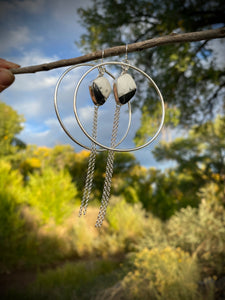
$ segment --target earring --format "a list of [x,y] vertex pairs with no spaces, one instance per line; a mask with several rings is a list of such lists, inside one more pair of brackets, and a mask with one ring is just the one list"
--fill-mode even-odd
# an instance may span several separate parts
[[[108,79],[103,76],[105,71],[105,69],[101,68],[99,68],[99,75],[93,82],[91,86],[89,86],[90,95],[92,100],[94,104],[94,115],[93,120],[92,135],[93,139],[97,140],[97,130],[98,112],[98,108],[105,103],[111,92],[111,87],[109,82]],[[93,179],[96,159],[97,149],[96,150],[96,145],[92,140],[91,149],[91,153],[89,158],[88,167],[85,184],[83,195],[79,212],[79,216],[84,215],[86,214],[89,200],[93,183]]]
[[[88,201],[86,201],[89,190],[91,191],[95,161],[95,156],[97,152],[108,150],[108,154],[105,179],[101,206],[96,223],[96,227],[101,227],[103,221],[105,216],[110,194],[112,176],[113,172],[113,165],[115,152],[130,152],[139,150],[151,144],[158,136],[162,130],[165,116],[165,110],[164,101],[161,93],[156,84],[150,76],[140,69],[130,64],[127,61],[123,62],[109,61],[95,65],[90,63],[73,66],[67,69],[60,77],[57,82],[54,94],[54,103],[56,115],[62,128],[71,139],[80,146],[86,149],[91,150],[92,160],[87,176],[88,180],[87,188],[81,209],[81,214],[86,212]],[[137,88],[134,80],[131,75],[126,72],[129,68],[146,78],[150,84],[155,89],[161,104],[161,120],[158,128],[150,139],[140,146],[128,148],[117,148],[127,136],[130,129],[131,121],[131,106],[130,101],[135,94]],[[75,118],[80,128],[86,137],[92,142],[91,147],[83,144],[68,131],[61,118],[58,105],[58,93],[59,87],[64,77],[72,70],[83,66],[90,67],[81,77],[76,86],[73,97],[73,109]],[[98,107],[104,104],[111,91],[111,87],[105,82],[104,73],[107,73],[110,77],[114,79],[113,91],[116,104],[116,108],[114,116],[113,127],[110,147],[103,144],[97,141],[97,131]],[[99,76],[94,80],[89,88],[91,98],[94,104],[93,130],[91,135],[86,131],[79,118],[77,106],[78,91],[86,76],[95,69],[99,69]],[[125,133],[121,140],[116,143],[117,133],[119,124],[120,112],[121,106],[126,103],[128,104],[129,118],[128,125]],[[118,66],[122,66],[123,71],[117,79],[107,70],[108,66]]]
[[130,101],[133,96],[135,95],[137,87],[135,82],[131,75],[127,73],[126,73],[119,76],[114,83],[113,88],[114,95],[116,103],[119,105],[123,105]]
[[[129,102],[135,94],[137,89],[136,84],[134,80],[131,75],[127,73],[127,68],[123,67],[123,71],[121,75],[115,80],[113,88],[116,105],[116,109],[115,109],[113,125],[111,141],[111,148],[115,148],[118,129],[119,124],[120,110],[121,106]],[[99,212],[95,226],[96,227],[100,228],[105,217],[106,212],[110,196],[111,185],[112,181],[113,169],[115,151],[109,149],[108,154],[106,168],[104,185],[103,190],[101,204]]]

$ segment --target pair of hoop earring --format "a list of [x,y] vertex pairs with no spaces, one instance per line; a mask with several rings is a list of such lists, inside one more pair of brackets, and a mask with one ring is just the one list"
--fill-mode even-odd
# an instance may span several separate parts
[[[165,114],[164,102],[161,92],[151,77],[140,69],[129,64],[127,60],[124,62],[118,62],[112,61],[106,62],[102,62],[96,65],[92,64],[80,64],[69,68],[62,74],[57,83],[54,96],[54,104],[57,117],[61,126],[68,136],[77,144],[91,151],[89,158],[88,167],[84,190],[79,212],[79,216],[86,214],[89,200],[93,183],[93,179],[97,152],[108,150],[108,154],[106,166],[105,178],[100,208],[95,226],[100,228],[104,220],[110,196],[111,184],[113,172],[113,165],[115,152],[129,152],[141,149],[152,143],[158,136],[163,126]],[[122,149],[117,148],[127,136],[131,123],[131,106],[130,101],[136,93],[137,87],[133,77],[128,73],[128,69],[132,69],[137,71],[145,77],[146,77],[156,91],[160,99],[162,112],[161,121],[158,129],[153,137],[149,139],[146,143],[138,147]],[[91,67],[80,79],[75,89],[73,103],[74,114],[77,122],[82,131],[91,141],[91,147],[84,145],[72,136],[63,123],[60,115],[57,102],[58,90],[60,83],[67,73],[76,68],[86,66]],[[89,87],[90,96],[94,105],[94,110],[92,132],[90,136],[83,126],[79,118],[77,110],[77,97],[78,91],[82,82],[87,75],[95,69],[99,69],[99,74]],[[112,91],[112,89],[108,80],[104,75],[106,73],[114,79],[113,92],[116,106],[114,114],[114,118],[111,136],[111,142],[110,147],[102,144],[97,141],[98,108],[104,104]],[[124,136],[119,142],[116,142],[120,115],[120,106],[128,104],[129,117],[128,126]],[[118,65],[122,67],[122,72],[116,79],[106,68],[106,66],[113,66]],[[100,148],[96,149],[98,145]]]

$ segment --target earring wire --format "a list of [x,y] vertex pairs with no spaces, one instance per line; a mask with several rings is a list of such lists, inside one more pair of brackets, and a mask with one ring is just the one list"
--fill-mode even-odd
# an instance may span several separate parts
[[[128,57],[128,44],[126,44],[125,47],[125,59],[123,61],[124,63],[129,64]],[[127,66],[122,65],[122,74],[126,73],[128,71],[129,67]]]
[[[105,67],[103,66],[102,66],[98,68],[99,72],[99,76],[103,76],[106,71]],[[103,63],[104,55],[104,50],[103,48],[102,53],[101,63]]]
[[125,52],[126,50],[125,55],[125,62],[128,63],[128,44],[126,44],[126,47]]

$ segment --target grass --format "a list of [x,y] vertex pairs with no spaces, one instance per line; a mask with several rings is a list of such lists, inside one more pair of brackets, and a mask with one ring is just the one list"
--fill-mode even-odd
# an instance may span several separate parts
[[96,260],[92,261],[83,261],[75,263],[67,263],[53,270],[49,270],[38,274],[35,282],[24,291],[20,292],[11,290],[5,297],[5,299],[32,300],[48,300],[52,299],[57,300],[68,300],[74,299],[87,300],[94,299],[101,289],[114,285],[118,280],[121,273],[120,262],[116,261],[102,260]]

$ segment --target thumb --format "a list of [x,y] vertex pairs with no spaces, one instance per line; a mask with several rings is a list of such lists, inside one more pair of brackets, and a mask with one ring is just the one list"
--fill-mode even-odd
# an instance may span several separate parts
[[12,84],[15,78],[11,71],[8,71],[10,70],[4,68],[0,68],[0,92],[1,92],[5,89]]

